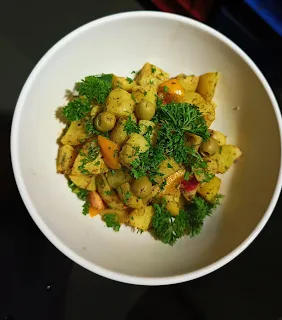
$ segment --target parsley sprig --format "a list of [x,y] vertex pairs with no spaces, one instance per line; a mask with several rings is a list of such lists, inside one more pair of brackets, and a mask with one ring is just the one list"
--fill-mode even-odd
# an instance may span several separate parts
[[82,213],[85,215],[89,214],[90,204],[88,197],[89,195],[89,191],[82,189],[77,186],[70,180],[68,182],[68,186],[69,186],[73,193],[75,193],[80,200],[85,201],[85,202],[82,207],[83,208]]
[[82,80],[76,84],[76,89],[80,96],[76,98],[68,103],[63,109],[63,114],[67,120],[71,121],[75,121],[80,120],[86,117],[90,113],[92,105],[91,104],[92,102],[100,104],[104,104],[109,93],[112,87],[112,74],[104,74],[100,75],[94,76],[89,76]]
[[124,130],[128,135],[134,133],[139,133],[140,131],[139,125],[135,122],[132,119],[131,115],[130,114],[126,121],[124,126]]
[[107,227],[111,227],[115,232],[118,232],[120,228],[120,225],[119,220],[117,215],[113,213],[114,214],[105,214],[103,217],[104,222],[106,223]]
[[199,234],[203,226],[205,218],[213,213],[214,209],[219,205],[219,202],[223,195],[218,194],[215,199],[213,203],[209,203],[199,196],[195,196],[193,200],[184,210],[182,209],[176,217],[172,216],[170,212],[165,208],[166,202],[163,200],[161,204],[156,203],[153,205],[154,211],[154,215],[152,219],[152,224],[153,232],[156,238],[167,244],[173,245],[175,242],[186,234],[188,234],[192,237]]

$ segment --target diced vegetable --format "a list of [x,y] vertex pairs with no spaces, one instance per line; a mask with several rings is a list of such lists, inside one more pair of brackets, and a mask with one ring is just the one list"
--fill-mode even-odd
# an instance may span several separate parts
[[84,121],[82,120],[78,120],[80,121],[72,121],[67,131],[63,137],[62,136],[61,142],[62,144],[66,144],[74,146],[81,144],[86,139],[87,135],[86,136]]
[[68,174],[70,171],[75,159],[75,152],[74,148],[70,145],[64,145],[59,148],[57,162],[57,172],[60,173]]
[[120,197],[126,206],[136,209],[140,209],[141,208],[144,206],[142,199],[140,199],[132,194],[129,183],[125,183],[123,184],[117,188],[118,193]]
[[124,90],[119,88],[116,88],[110,92],[109,96],[108,96],[105,110],[113,114],[118,117],[127,117],[131,114],[133,113],[134,107],[135,102],[133,100],[131,94]]
[[105,162],[108,167],[112,169],[120,169],[121,167],[121,165],[119,161],[118,154],[119,150],[118,145],[114,142],[102,136],[98,136],[98,142]]
[[107,205],[110,209],[123,209],[126,207],[125,206],[118,195],[117,192],[112,189],[109,185],[105,176],[103,175],[98,175],[96,178],[96,182],[97,190],[103,200]]
[[210,182],[204,183],[200,185],[197,192],[207,201],[212,203],[218,193],[221,183],[221,179],[215,176]]
[[210,102],[212,99],[214,95],[216,86],[218,81],[219,75],[219,73],[217,72],[211,72],[201,75],[199,78],[198,86],[196,91],[207,101]]
[[180,189],[179,191],[180,184],[184,178],[185,172],[184,168],[179,170],[169,176],[168,177],[166,180],[166,184],[160,194],[167,195],[171,195],[180,197]]
[[133,227],[137,228],[144,231],[148,230],[150,228],[153,215],[154,215],[154,211],[152,206],[147,206],[145,207],[137,210],[133,210],[129,216],[128,220],[128,224]]
[[199,77],[194,75],[190,75],[188,76],[184,74],[179,74],[176,78],[179,82],[182,87],[185,91],[195,92],[199,81]]
[[165,72],[159,68],[147,62],[139,72],[135,79],[138,84],[142,86],[144,86],[150,84],[156,86],[157,88],[159,84],[163,82],[169,78],[169,74]]
[[117,169],[119,170],[112,170],[107,173],[107,180],[111,188],[116,188],[123,184],[127,182],[131,182],[132,178],[132,177],[129,173],[122,169]]
[[129,78],[120,77],[113,75],[113,83],[112,85],[113,89],[120,88],[125,90],[129,92],[131,92],[133,87],[136,86],[136,81],[128,77]]
[[170,79],[160,84],[158,92],[160,93],[166,103],[168,103],[174,101],[182,101],[182,97],[184,96],[184,90],[180,83],[177,79],[173,78],[175,79]]

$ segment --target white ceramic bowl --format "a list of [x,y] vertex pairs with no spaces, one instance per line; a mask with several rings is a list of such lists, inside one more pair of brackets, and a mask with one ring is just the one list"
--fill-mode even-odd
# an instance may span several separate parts
[[[48,239],[60,250],[71,259],[82,266],[100,275],[123,282],[145,285],[160,285],[184,282],[207,274],[226,264],[246,248],[260,232],[270,216],[278,199],[281,183],[281,118],[276,100],[265,78],[248,56],[232,42],[216,31],[198,22],[176,15],[152,12],[134,12],[114,15],[94,21],[76,30],[57,43],[38,63],[25,84],[18,101],[13,120],[11,144],[13,168],[20,193],[27,208],[35,222]],[[192,239],[185,237],[172,247],[155,240],[147,233],[140,235],[132,233],[129,227],[122,227],[118,234],[106,227],[98,217],[92,219],[81,214],[81,203],[69,189],[64,176],[56,174],[55,162],[58,146],[56,142],[63,126],[55,117],[56,108],[65,103],[65,89],[72,88],[75,82],[88,75],[103,73],[113,73],[126,76],[143,65],[148,60],[173,75],[180,73],[199,74],[210,71],[219,71],[221,75],[215,99],[218,104],[216,120],[212,126],[227,134],[229,143],[239,145],[245,154],[223,178],[221,193],[227,194],[222,205],[211,218],[207,218],[203,231],[199,236]]]

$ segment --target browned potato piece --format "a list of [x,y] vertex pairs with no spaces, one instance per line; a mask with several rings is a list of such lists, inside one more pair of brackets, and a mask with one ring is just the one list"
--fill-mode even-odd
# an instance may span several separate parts
[[108,171],[107,175],[107,179],[110,186],[110,187],[115,188],[116,188],[123,184],[127,182],[131,182],[132,178],[130,174],[122,169],[117,169],[119,170],[114,170]]
[[117,188],[118,193],[124,204],[130,207],[135,209],[139,209],[143,207],[144,205],[142,199],[140,199],[132,194],[129,183],[125,183],[123,184]]
[[199,110],[203,115],[205,119],[207,126],[210,127],[210,126],[215,119],[215,105],[204,100],[204,99],[199,93],[193,92],[185,92],[183,100],[188,103],[196,105],[199,109]]
[[165,72],[159,68],[147,62],[142,68],[137,75],[135,80],[139,85],[144,86],[148,84],[154,85],[157,87],[163,82],[169,79],[169,74]]
[[209,202],[213,202],[220,188],[221,183],[221,179],[215,176],[212,180],[206,183],[204,183],[200,185],[197,192],[207,201]]
[[120,88],[125,90],[129,92],[131,92],[133,87],[136,86],[136,81],[129,78],[120,77],[113,75],[113,80],[112,87],[113,89]]
[[212,99],[214,95],[216,86],[218,81],[219,75],[219,73],[217,72],[211,72],[202,75],[199,77],[199,81],[196,92],[197,91],[207,102],[210,102]]
[[94,191],[96,190],[95,177],[84,175],[69,175],[69,179],[77,186],[80,188],[85,189],[89,191]]
[[110,209],[116,209],[120,210],[125,208],[124,204],[123,203],[117,193],[117,192],[112,189],[109,185],[105,176],[101,174],[96,176],[96,184],[97,190],[103,200],[107,205]]
[[101,217],[102,217],[107,214],[115,214],[118,218],[119,223],[122,223],[120,224],[127,222],[129,218],[129,216],[126,210],[110,209],[106,209],[100,212]]
[[85,128],[84,121],[80,120],[81,121],[72,121],[67,131],[63,137],[62,136],[61,142],[62,144],[66,144],[74,146],[81,144],[86,138]]
[[68,174],[69,173],[74,162],[75,156],[75,152],[74,148],[70,145],[64,145],[59,148],[57,162],[57,172],[60,173]]
[[156,105],[156,100],[157,90],[156,86],[152,85],[148,84],[150,85],[139,86],[135,86],[132,90],[132,95],[136,103],[138,103],[142,101],[147,101],[151,102],[155,107]]
[[134,107],[135,102],[133,100],[131,96],[131,94],[124,90],[119,88],[115,88],[117,89],[112,90],[109,95],[107,99],[105,110],[113,114],[118,117],[123,117],[127,118],[129,115],[133,113]]
[[120,118],[117,122],[115,126],[111,132],[110,133],[110,139],[115,142],[119,144],[123,144],[128,139],[128,135],[124,129],[125,123],[126,123],[126,119]]
[[129,216],[128,223],[131,226],[139,229],[145,231],[149,229],[151,225],[152,218],[154,214],[154,211],[152,206],[147,206],[138,210],[133,210]]
[[176,78],[179,82],[182,87],[185,91],[195,92],[199,81],[199,77],[194,75],[190,75],[188,76],[184,74],[179,74]]

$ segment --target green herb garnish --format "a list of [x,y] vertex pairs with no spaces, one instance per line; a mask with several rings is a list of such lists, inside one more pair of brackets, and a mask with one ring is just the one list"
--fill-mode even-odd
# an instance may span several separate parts
[[132,79],[128,77],[125,79],[127,80],[129,84],[133,83],[133,79]]
[[151,69],[152,73],[155,73],[156,71],[156,69],[153,65]]
[[164,92],[166,92],[166,94],[169,90],[168,86],[164,86],[163,90],[164,88]]
[[72,121],[76,121],[81,119],[85,117],[91,110],[91,106],[90,102],[86,99],[82,98],[76,98],[68,103],[64,108],[63,106],[63,114],[67,120]]
[[124,126],[124,130],[128,135],[134,133],[139,133],[140,131],[139,125],[134,121],[133,122],[132,118],[130,114],[126,121]]
[[87,77],[80,82],[76,83],[76,88],[80,95],[82,95],[86,97],[90,102],[94,102],[100,104],[104,104],[106,99],[112,88],[112,81],[113,75],[111,74],[101,74],[103,75],[89,76]]
[[120,228],[120,225],[119,220],[117,215],[113,213],[114,214],[105,214],[103,217],[103,221],[106,223],[107,227],[111,227],[116,232],[118,232]]

